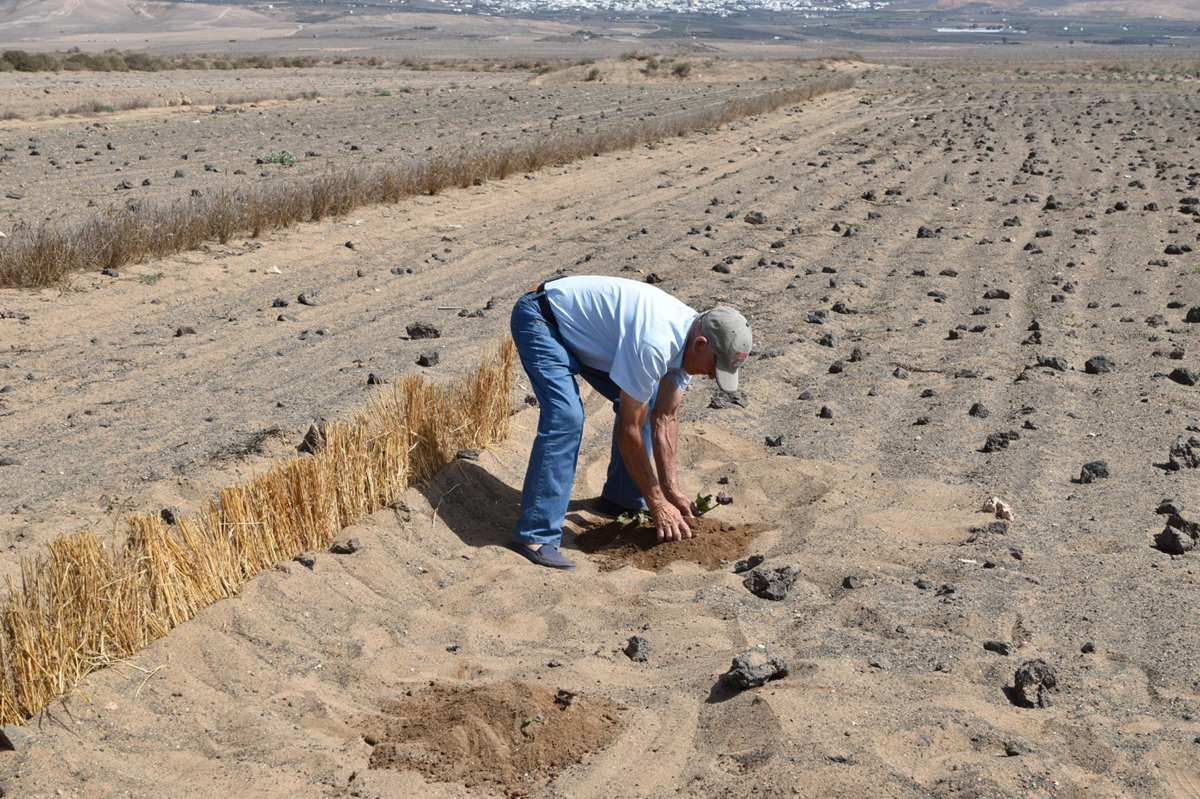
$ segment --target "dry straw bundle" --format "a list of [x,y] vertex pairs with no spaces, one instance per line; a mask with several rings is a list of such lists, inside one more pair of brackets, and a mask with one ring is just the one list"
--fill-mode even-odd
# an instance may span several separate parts
[[0,723],[22,723],[55,697],[69,691],[89,672],[131,655],[209,605],[235,593],[240,585],[262,570],[302,552],[327,547],[340,530],[388,504],[411,484],[432,476],[464,448],[483,448],[508,436],[509,400],[515,348],[506,336],[475,370],[451,385],[435,385],[418,376],[407,377],[378,392],[349,420],[329,424],[317,453],[284,461],[243,484],[221,490],[195,518],[182,517],[172,527],[153,514],[128,517],[126,540],[119,546],[86,530],[51,541],[46,554],[34,560],[22,559],[19,585],[10,579],[8,597],[0,603]]
[[254,236],[302,222],[317,222],[328,216],[340,216],[367,204],[394,203],[411,196],[436,194],[447,189],[466,187],[480,180],[499,180],[518,174],[718,126],[855,86],[853,76],[836,76],[698,109],[585,132],[555,134],[501,147],[471,146],[426,160],[416,160],[397,166],[352,170],[274,184],[225,189],[213,195],[158,206],[147,204],[135,211],[121,206],[71,227],[19,227],[0,243],[0,287],[52,286],[71,274],[134,263],[149,257],[161,257],[197,248],[206,241],[226,242],[234,236]]

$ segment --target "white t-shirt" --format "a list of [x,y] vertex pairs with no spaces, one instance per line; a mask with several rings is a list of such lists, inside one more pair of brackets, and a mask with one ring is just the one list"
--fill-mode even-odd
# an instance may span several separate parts
[[648,284],[621,278],[594,276],[579,276],[554,280],[546,285],[545,290],[564,340],[582,364],[608,374],[615,384],[637,401],[648,403],[660,379],[668,376],[681,391],[687,387],[691,377],[682,369],[682,357],[689,331],[698,314],[687,305],[663,291]]

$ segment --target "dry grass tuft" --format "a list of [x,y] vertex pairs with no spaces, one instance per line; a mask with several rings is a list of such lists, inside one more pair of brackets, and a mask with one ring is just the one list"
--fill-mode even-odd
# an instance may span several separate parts
[[69,275],[127,264],[193,249],[207,241],[227,242],[232,236],[257,235],[303,222],[343,215],[362,205],[397,202],[405,197],[437,194],[447,189],[468,187],[478,181],[494,180],[715,127],[854,86],[854,77],[836,76],[708,108],[580,133],[566,133],[499,147],[470,146],[457,152],[396,166],[331,173],[314,178],[262,186],[226,189],[220,193],[157,206],[145,202],[136,210],[119,206],[77,225],[57,228],[46,225],[16,228],[0,244],[0,287],[40,287],[58,284]]
[[508,436],[509,398],[515,354],[513,341],[505,337],[475,370],[451,385],[435,385],[420,377],[408,377],[371,396],[367,408],[326,428],[324,445],[312,456],[295,457],[244,483],[221,490],[195,518],[183,517],[172,527],[153,514],[127,517],[125,542],[118,546],[86,530],[54,540],[37,560],[22,559],[20,583],[8,580],[8,596],[0,604],[0,723],[23,723],[56,696],[69,692],[87,673],[131,655],[213,603],[236,593],[240,585],[261,571],[305,551],[326,548],[339,531],[385,506],[410,485],[433,475],[463,448],[483,448]]

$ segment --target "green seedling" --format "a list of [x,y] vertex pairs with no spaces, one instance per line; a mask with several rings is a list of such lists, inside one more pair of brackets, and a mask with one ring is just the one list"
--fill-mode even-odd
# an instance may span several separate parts
[[[715,495],[698,493],[692,504],[692,511],[694,515],[701,516],[721,505],[727,505],[733,503],[733,498],[722,491]],[[635,523],[640,524],[653,524],[653,516],[648,509],[640,509],[627,511],[618,516],[616,520],[622,524]]]
[[262,159],[263,163],[272,164],[279,164],[288,165],[297,163],[294,155],[288,151],[284,150],[271,153]]
[[646,523],[653,524],[653,516],[647,508],[639,508],[639,509],[627,511],[621,514],[617,517],[616,521],[622,524],[626,524],[633,522],[639,525]]
[[696,499],[693,503],[693,512],[698,516],[703,515],[708,512],[721,505],[727,505],[733,503],[733,498],[723,492],[718,492],[715,497],[711,494],[706,494],[698,493]]

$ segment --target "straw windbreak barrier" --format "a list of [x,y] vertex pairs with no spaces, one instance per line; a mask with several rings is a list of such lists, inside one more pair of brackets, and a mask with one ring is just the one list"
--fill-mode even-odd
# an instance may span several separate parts
[[312,457],[297,457],[277,464],[248,482],[221,490],[195,517],[181,517],[172,527],[153,514],[126,518],[127,536],[119,546],[87,530],[53,540],[42,557],[22,560],[20,581],[9,580],[8,596],[0,605],[0,723],[23,723],[56,696],[69,692],[87,673],[127,657],[220,599],[233,595],[243,583],[262,570],[305,551],[326,548],[339,531],[392,502],[408,485],[430,477],[462,449],[483,447],[508,437],[510,391],[515,352],[511,339],[505,337],[477,368],[452,385],[436,385],[416,376],[407,377],[378,392],[351,419],[326,425],[323,444]]
[[215,194],[154,206],[144,202],[136,211],[122,206],[72,226],[17,228],[0,241],[0,288],[52,286],[72,274],[108,268],[194,249],[209,240],[224,243],[234,236],[253,236],[304,222],[317,222],[328,216],[340,216],[364,205],[395,203],[406,197],[436,194],[449,188],[464,188],[478,181],[499,179],[679,135],[707,129],[854,86],[854,77],[844,76],[818,80],[707,108],[579,133],[563,133],[498,147],[469,146],[460,151],[396,166],[351,170],[263,186],[232,187]]

